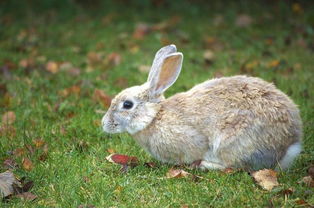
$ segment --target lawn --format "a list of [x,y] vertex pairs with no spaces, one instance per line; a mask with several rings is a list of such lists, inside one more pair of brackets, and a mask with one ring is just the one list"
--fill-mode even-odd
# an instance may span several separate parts
[[[307,174],[308,168],[314,165],[314,20],[314,4],[309,1],[260,1],[240,1],[230,2],[197,0],[193,1],[118,1],[114,3],[74,1],[7,1],[0,2],[0,115],[2,119],[0,130],[0,173],[10,168],[17,177],[31,181],[35,184],[30,191],[38,197],[34,200],[25,200],[14,196],[0,203],[1,207],[101,207],[308,207],[314,204],[314,189],[299,181]],[[166,178],[166,173],[173,166],[159,163],[141,149],[128,134],[109,135],[101,131],[100,121],[108,106],[110,98],[126,87],[141,84],[146,80],[149,67],[157,50],[162,46],[173,42],[184,55],[183,71],[176,83],[167,91],[166,96],[187,90],[196,84],[214,77],[242,74],[257,76],[274,83],[299,105],[304,126],[303,151],[289,171],[278,173],[279,186],[270,191],[266,191],[256,184],[248,172],[240,171],[231,173],[183,169],[202,178],[198,180],[187,178]],[[123,173],[119,165],[108,162],[105,157],[113,152],[138,157],[139,165]],[[17,162],[14,168],[4,164],[7,159]],[[146,166],[146,162],[155,162],[155,167]]]

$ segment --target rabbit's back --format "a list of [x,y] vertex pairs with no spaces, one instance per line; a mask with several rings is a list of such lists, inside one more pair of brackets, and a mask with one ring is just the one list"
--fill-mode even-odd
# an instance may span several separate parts
[[263,166],[267,167],[272,166],[283,157],[290,145],[301,140],[302,132],[301,121],[297,107],[290,98],[280,91],[272,84],[257,78],[242,76],[235,76],[210,80],[195,86],[190,90],[184,93],[177,94],[167,99],[164,104],[165,108],[169,111],[174,111],[184,120],[204,135],[208,136],[210,148],[208,154],[212,157],[216,156],[222,159],[227,166],[237,164],[240,166]]

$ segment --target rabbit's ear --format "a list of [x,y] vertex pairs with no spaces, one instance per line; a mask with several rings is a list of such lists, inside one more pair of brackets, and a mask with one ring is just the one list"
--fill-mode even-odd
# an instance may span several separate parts
[[163,58],[163,60],[159,67],[159,69],[157,70],[155,75],[148,81],[150,90],[150,97],[155,97],[160,95],[174,83],[177,79],[180,73],[182,65],[183,58],[183,54],[179,52],[175,52],[170,54]]
[[168,45],[161,48],[156,54],[149,74],[148,79],[147,81],[149,82],[151,81],[153,77],[155,77],[158,72],[159,69],[163,61],[166,56],[177,51],[176,46],[172,44],[173,45]]

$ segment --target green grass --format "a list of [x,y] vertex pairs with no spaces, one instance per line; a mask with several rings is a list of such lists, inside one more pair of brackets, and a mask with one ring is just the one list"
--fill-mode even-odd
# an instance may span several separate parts
[[[0,116],[9,111],[14,111],[17,117],[14,123],[15,135],[0,134],[0,160],[1,164],[6,158],[14,158],[20,166],[13,172],[19,177],[25,177],[35,183],[31,191],[39,197],[34,201],[26,201],[16,198],[1,203],[1,207],[77,207],[82,204],[91,205],[98,207],[178,207],[185,205],[192,207],[281,207],[299,207],[298,200],[303,199],[314,206],[313,188],[297,183],[302,177],[307,175],[306,171],[314,162],[314,81],[314,61],[313,57],[314,43],[314,5],[306,1],[300,4],[303,10],[300,14],[292,11],[293,4],[282,1],[265,3],[252,3],[240,0],[238,4],[202,1],[192,4],[187,2],[166,4],[154,9],[149,1],[132,5],[128,2],[120,1],[114,5],[95,1],[97,5],[87,5],[65,1],[65,5],[52,1],[45,1],[40,4],[30,3],[21,4],[7,1],[1,5],[0,50]],[[176,44],[178,49],[184,53],[185,58],[182,72],[176,84],[167,91],[167,96],[186,90],[198,83],[221,74],[227,76],[246,73],[273,82],[299,105],[304,125],[304,150],[290,170],[279,174],[280,186],[269,192],[262,190],[246,172],[238,172],[230,175],[214,171],[187,170],[206,179],[195,182],[189,178],[175,179],[166,179],[165,175],[171,166],[159,163],[147,154],[127,134],[111,135],[103,133],[98,123],[102,116],[99,110],[106,111],[101,103],[92,98],[95,89],[101,89],[113,96],[125,87],[140,84],[146,80],[147,74],[138,71],[138,66],[151,64],[155,53],[167,41]],[[145,22],[152,25],[169,19],[175,15],[182,19],[165,32],[155,30],[140,40],[131,37],[137,22]],[[110,148],[121,154],[133,155],[139,157],[140,165],[123,174],[119,172],[120,167],[104,160]],[[88,72],[87,55],[90,52],[102,53],[105,59],[110,53],[115,52],[121,55],[122,62],[114,67],[101,64],[93,66],[94,71]],[[38,159],[43,150],[39,148],[32,153],[28,151],[21,157],[10,155],[13,150],[33,144],[33,139],[43,139],[48,145],[48,157],[44,162]],[[44,69],[47,61],[68,62],[80,69],[80,76],[71,76],[67,70],[53,74]],[[203,54],[206,49],[204,41],[207,37],[216,38],[214,49],[215,58],[212,64],[205,64]],[[237,15],[243,13],[252,16],[254,23],[247,27],[241,29],[234,24]],[[74,85],[80,86],[80,94],[61,95],[59,92]],[[35,166],[30,172],[22,168],[22,157],[29,157]],[[35,65],[25,69],[19,64],[22,59],[34,59]],[[294,192],[286,198],[280,192],[288,188],[294,188]],[[214,25],[214,18],[220,14],[224,20],[220,25]],[[107,24],[103,24],[103,18],[109,14],[114,14],[113,19]],[[142,163],[152,161],[157,163],[157,168],[148,168]],[[275,61],[279,61],[278,66],[269,66]],[[137,52],[130,50],[134,46],[139,48]],[[127,83],[118,84],[122,77]],[[5,167],[1,165],[0,172],[6,171]],[[5,74],[5,66],[10,66]]]

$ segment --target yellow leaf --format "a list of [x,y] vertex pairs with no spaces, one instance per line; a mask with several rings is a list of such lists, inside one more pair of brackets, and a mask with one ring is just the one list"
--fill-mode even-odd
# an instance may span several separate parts
[[22,164],[24,169],[27,171],[31,171],[34,167],[33,164],[30,159],[26,158],[23,158]]

